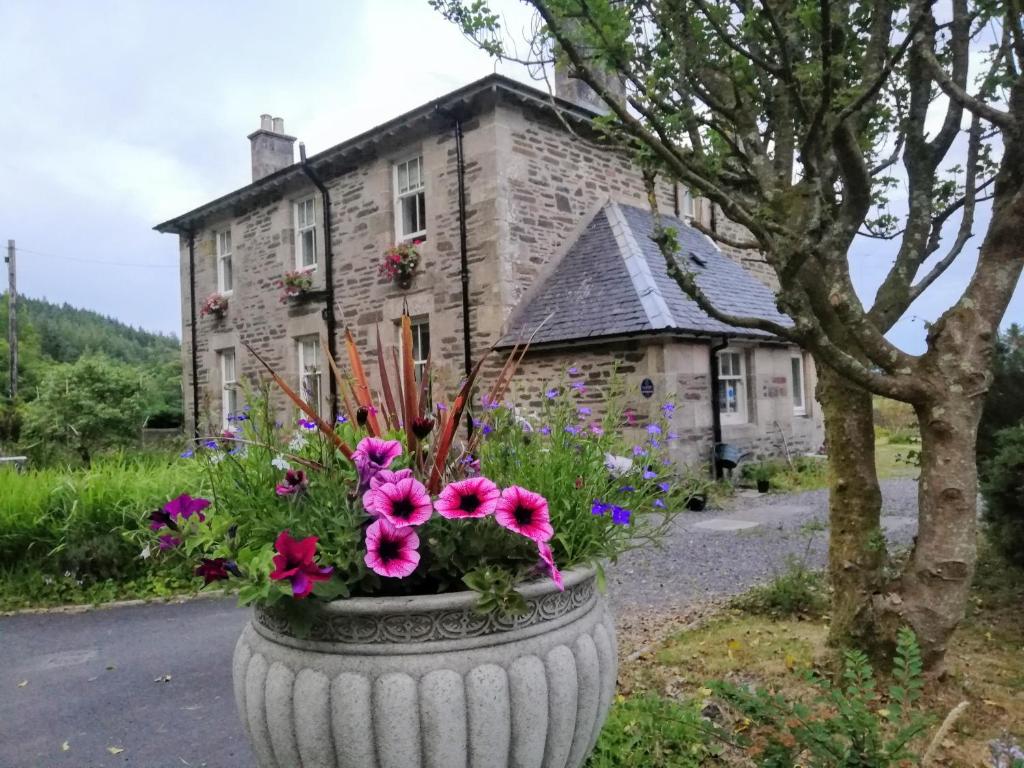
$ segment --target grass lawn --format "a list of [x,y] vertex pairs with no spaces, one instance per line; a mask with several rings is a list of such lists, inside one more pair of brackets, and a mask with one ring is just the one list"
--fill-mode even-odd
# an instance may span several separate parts
[[879,479],[914,478],[919,477],[919,468],[904,461],[910,451],[920,451],[920,443],[906,444],[890,444],[887,439],[882,438],[875,443],[876,461],[876,467]]
[[[676,768],[677,766],[759,765],[737,749],[721,746],[720,741],[700,727],[700,720],[691,715],[704,709],[712,697],[704,685],[711,680],[725,680],[742,686],[759,686],[807,701],[813,688],[800,673],[811,669],[827,670],[830,658],[826,644],[827,618],[777,618],[758,616],[733,609],[722,612],[701,627],[683,632],[638,659],[625,662],[620,672],[619,709],[628,705],[643,712],[654,707],[655,700],[672,707],[704,751],[698,761],[680,749],[668,757],[643,757],[645,768]],[[990,766],[988,742],[1006,733],[1024,736],[1024,574],[986,558],[979,567],[967,620],[956,634],[947,655],[947,674],[940,680],[927,681],[922,699],[923,709],[936,718],[914,748],[924,750],[938,724],[955,705],[966,700],[968,707],[941,743],[936,765],[959,767]],[[727,729],[745,727],[741,720],[732,720],[727,713],[723,722]],[[640,728],[644,722],[640,715],[634,718],[633,729]],[[659,741],[657,727],[652,728],[653,743]],[[717,754],[705,751],[719,741]],[[879,689],[886,690],[886,681],[879,680]],[[618,735],[601,736],[606,742]]]

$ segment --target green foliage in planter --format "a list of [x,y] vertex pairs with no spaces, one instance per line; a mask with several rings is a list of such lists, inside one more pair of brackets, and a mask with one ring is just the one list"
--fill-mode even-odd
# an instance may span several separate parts
[[918,705],[923,685],[921,677],[922,664],[918,644],[912,631],[905,628],[899,632],[892,681],[885,694],[879,692],[868,658],[859,651],[846,651],[843,674],[837,683],[813,672],[805,673],[818,692],[811,702],[791,701],[779,693],[762,689],[751,691],[747,687],[726,682],[715,682],[709,687],[752,723],[749,729],[737,734],[739,742],[762,768],[868,768],[894,768],[908,764],[921,753],[919,741],[934,720],[923,713]]
[[586,768],[697,768],[708,765],[708,760],[722,752],[722,744],[710,731],[708,725],[702,719],[699,706],[693,702],[681,702],[654,696],[643,696],[629,699],[621,699],[613,706]]
[[990,539],[999,551],[1008,561],[1024,567],[1024,425],[1004,430],[996,435],[994,457],[985,465],[982,491],[985,502],[984,518],[990,527]]

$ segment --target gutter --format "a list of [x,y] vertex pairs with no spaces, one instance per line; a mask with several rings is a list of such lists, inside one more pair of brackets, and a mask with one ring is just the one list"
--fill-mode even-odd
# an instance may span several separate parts
[[722,475],[717,456],[717,446],[722,443],[722,430],[719,395],[719,371],[717,359],[718,353],[729,347],[729,336],[723,336],[720,344],[713,344],[709,347],[710,357],[711,400],[713,440],[714,446],[713,450],[712,471],[713,476],[718,480]]
[[[324,261],[326,294],[323,314],[326,324],[328,350],[332,360],[337,360],[336,341],[336,329],[333,254],[331,224],[331,200],[329,191],[321,179],[315,172],[307,160],[304,142],[299,142],[300,168],[321,193],[322,198],[324,241]],[[331,425],[335,424],[338,413],[338,396],[336,379],[333,375],[327,377],[329,386]]]
[[190,320],[190,352],[191,362],[192,398],[193,438],[198,440],[199,434],[199,397],[198,374],[197,345],[197,323],[195,273],[195,236],[193,230],[188,230],[188,252]]

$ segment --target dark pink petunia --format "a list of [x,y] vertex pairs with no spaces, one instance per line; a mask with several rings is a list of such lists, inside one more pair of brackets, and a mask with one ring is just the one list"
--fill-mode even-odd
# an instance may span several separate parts
[[363,489],[367,488],[371,478],[383,469],[387,468],[402,452],[402,447],[400,442],[396,440],[387,440],[371,437],[364,437],[357,445],[352,457],[359,475],[360,484]]
[[285,474],[284,481],[276,485],[275,490],[278,496],[285,496],[299,494],[307,488],[308,484],[308,478],[305,472],[301,470],[288,469]]
[[394,471],[385,469],[380,471],[369,480],[369,489],[364,494],[362,499],[364,507],[367,513],[376,516],[380,513],[376,512],[375,497],[376,492],[382,485],[390,483],[396,483],[400,480],[413,477],[413,471],[407,468]]
[[500,525],[537,542],[547,541],[552,538],[554,532],[550,522],[547,500],[541,495],[517,486],[511,486],[502,491],[495,510],[495,518]]
[[293,539],[287,530],[280,533],[275,543],[276,554],[273,559],[275,570],[269,575],[272,580],[287,580],[291,582],[294,597],[303,598],[311,592],[315,582],[328,580],[333,570],[330,566],[324,567],[318,566],[314,561],[318,538],[313,536],[300,540]]
[[158,545],[160,550],[166,550],[175,548],[181,544],[181,539],[172,535],[166,534],[158,537]]
[[150,528],[155,531],[165,526],[176,530],[176,524],[182,520],[190,518],[193,514],[197,515],[199,522],[205,522],[205,516],[201,511],[210,506],[211,501],[201,498],[194,498],[185,493],[166,503],[162,509],[154,512],[150,515],[151,523]]
[[395,527],[417,526],[427,521],[432,513],[432,504],[425,487],[415,478],[407,477],[392,483],[385,483],[378,487],[372,500],[372,505],[376,513]]
[[370,524],[366,532],[366,543],[367,551],[364,559],[367,566],[376,573],[382,576],[394,578],[403,578],[410,575],[416,568],[420,559],[418,548],[420,539],[412,527],[395,528],[383,517]]
[[195,576],[203,576],[205,585],[221,580],[225,580],[229,578],[228,561],[224,558],[202,558],[200,565],[195,568]]
[[442,516],[449,519],[468,518],[480,518],[492,514],[495,510],[500,494],[498,487],[490,480],[484,477],[476,477],[450,483],[442,490],[434,505],[437,512]]
[[541,560],[541,570],[550,576],[550,577],[560,591],[564,591],[564,584],[562,575],[555,563],[553,552],[549,544],[545,542],[538,542],[538,549]]

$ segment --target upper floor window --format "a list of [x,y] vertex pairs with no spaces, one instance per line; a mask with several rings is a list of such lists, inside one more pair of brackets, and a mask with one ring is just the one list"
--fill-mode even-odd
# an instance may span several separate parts
[[218,350],[217,355],[221,381],[221,407],[222,425],[226,430],[230,425],[229,417],[236,415],[238,411],[238,394],[236,374],[236,360],[234,348]]
[[727,351],[718,352],[718,396],[721,419],[723,423],[736,424],[748,422],[747,404],[745,354],[741,351]]
[[690,219],[694,218],[694,198],[689,188],[684,186],[680,185],[679,190],[679,213],[683,218]]
[[422,155],[394,164],[396,239],[402,241],[424,236],[426,232],[425,201],[423,166]]
[[217,290],[221,293],[230,293],[233,289],[232,243],[230,229],[216,233],[217,279]]
[[300,269],[315,268],[317,264],[316,233],[315,202],[313,196],[299,201],[294,204],[295,218],[295,239],[296,267]]
[[791,380],[793,403],[793,410],[795,415],[806,415],[805,389],[804,364],[802,353],[797,352],[792,354],[791,359]]
[[418,381],[422,380],[430,354],[430,332],[428,319],[424,317],[412,321],[411,327],[412,333],[412,352],[415,374]]
[[296,338],[299,376],[299,390],[302,397],[319,413],[321,409],[321,381],[322,375],[320,357],[320,341],[319,334]]

